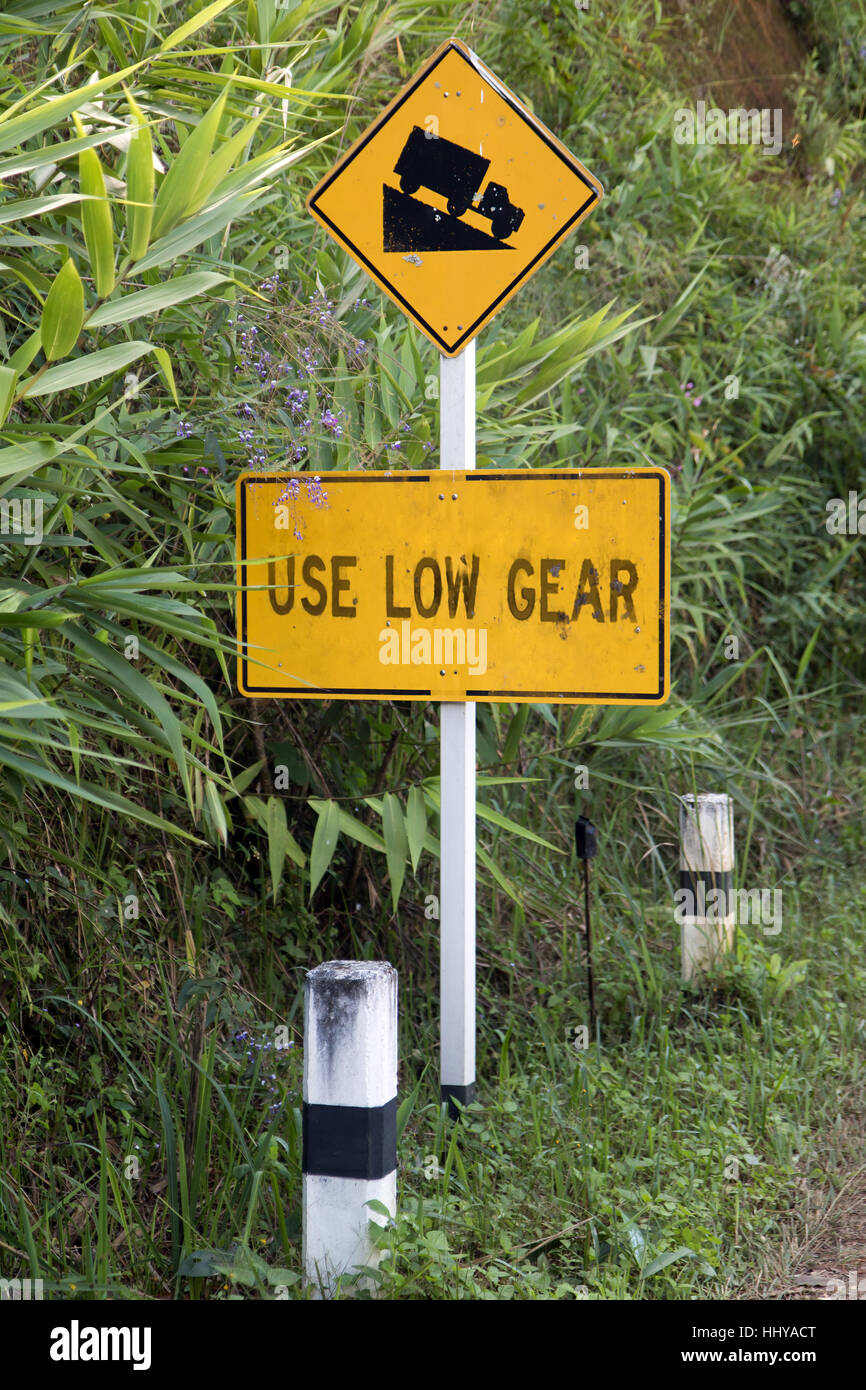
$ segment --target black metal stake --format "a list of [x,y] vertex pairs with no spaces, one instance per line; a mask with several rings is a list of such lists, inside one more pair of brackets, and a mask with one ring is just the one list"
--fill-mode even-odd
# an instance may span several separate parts
[[584,863],[584,891],[587,962],[587,979],[590,1015],[590,1035],[595,1041],[596,1017],[593,974],[589,882],[589,859],[596,856],[598,847],[596,826],[587,818],[582,816],[575,822],[575,842],[577,855]]
[[595,1041],[596,1021],[593,971],[592,964],[592,952],[590,906],[589,883],[589,858],[584,860],[584,887],[585,909],[587,964],[587,975],[590,1015],[590,1036]]

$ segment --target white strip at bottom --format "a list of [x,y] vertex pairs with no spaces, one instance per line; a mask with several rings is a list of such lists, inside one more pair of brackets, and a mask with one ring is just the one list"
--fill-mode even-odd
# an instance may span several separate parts
[[[395,1172],[375,1180],[305,1174],[303,1178],[303,1262],[306,1282],[317,1290],[321,1298],[333,1293],[340,1275],[350,1273],[361,1264],[376,1269],[381,1254],[369,1237],[367,1226],[370,1220],[384,1226],[386,1218],[364,1206],[365,1201],[376,1200],[386,1206],[392,1217],[396,1214],[397,1194],[397,1176]],[[374,1281],[367,1279],[360,1287],[372,1288]]]

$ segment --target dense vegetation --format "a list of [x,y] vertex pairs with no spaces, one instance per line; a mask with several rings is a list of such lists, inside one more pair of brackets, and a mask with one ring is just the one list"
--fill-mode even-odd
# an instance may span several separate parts
[[[864,553],[860,536],[827,531],[827,502],[859,488],[866,435],[865,209],[866,13],[862,0],[791,6],[808,58],[789,92],[794,123],[777,158],[754,146],[678,146],[673,113],[693,101],[692,40],[720,8],[696,3],[685,17],[643,0],[608,6],[422,3],[124,0],[108,5],[18,0],[0,17],[0,498],[42,504],[42,542],[0,534],[0,951],[2,955],[0,1274],[41,1276],[52,1296],[222,1298],[299,1290],[301,984],[312,964],[339,956],[389,957],[401,974],[401,1210],[381,1279],[388,1297],[716,1297],[747,1292],[783,1265],[787,1218],[838,1184],[857,1142],[854,1100],[863,1085],[866,912],[862,882]],[[436,353],[305,213],[305,193],[427,54],[451,32],[465,39],[603,181],[608,198],[580,231],[587,269],[569,241],[478,340],[478,466],[661,463],[673,475],[673,698],[661,709],[479,705],[479,1102],[453,1127],[438,1107],[437,933],[424,905],[438,890],[437,706],[247,701],[234,689],[234,479],[244,467],[417,467],[437,459]],[[735,801],[739,883],[784,890],[780,935],[744,928],[726,965],[702,986],[681,985],[675,919],[678,794],[727,791]],[[572,1039],[587,1015],[573,818],[590,812],[602,836],[593,872],[599,1036],[579,1054]],[[299,1046],[271,1051],[277,1027],[289,1027]]]

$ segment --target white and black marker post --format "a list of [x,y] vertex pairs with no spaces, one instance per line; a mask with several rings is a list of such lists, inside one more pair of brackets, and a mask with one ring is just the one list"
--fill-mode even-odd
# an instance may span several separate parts
[[688,794],[680,798],[680,879],[682,978],[688,981],[701,971],[713,966],[734,943],[735,913],[731,910],[734,868],[735,867],[732,799],[724,794]]
[[322,964],[307,974],[305,984],[304,1092],[303,1109],[303,1260],[305,1280],[326,1297],[334,1291],[339,1277],[362,1265],[375,1268],[380,1254],[369,1235],[368,1222],[385,1222],[365,1205],[371,1198],[383,1203],[392,1217],[396,1214],[397,1011],[397,972],[388,962],[336,961]]
[[[475,801],[476,714],[473,701],[440,703],[440,798],[441,877],[440,894],[440,1097],[448,1102],[451,1116],[457,1115],[455,1101],[467,1106],[475,1097],[476,848]],[[472,470],[475,466],[475,343],[473,339],[456,358],[440,357],[440,469]],[[441,500],[444,507],[459,501],[457,483]]]

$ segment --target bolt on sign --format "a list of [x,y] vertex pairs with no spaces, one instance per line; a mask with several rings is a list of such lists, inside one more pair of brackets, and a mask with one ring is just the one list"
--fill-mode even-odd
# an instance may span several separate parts
[[345,699],[660,704],[669,696],[669,475],[663,468],[632,469],[329,473],[324,481],[301,474],[244,473],[237,481],[239,528],[238,688],[247,696]]
[[307,209],[447,357],[457,355],[604,196],[601,184],[463,43],[452,39],[443,44],[309,195]]

